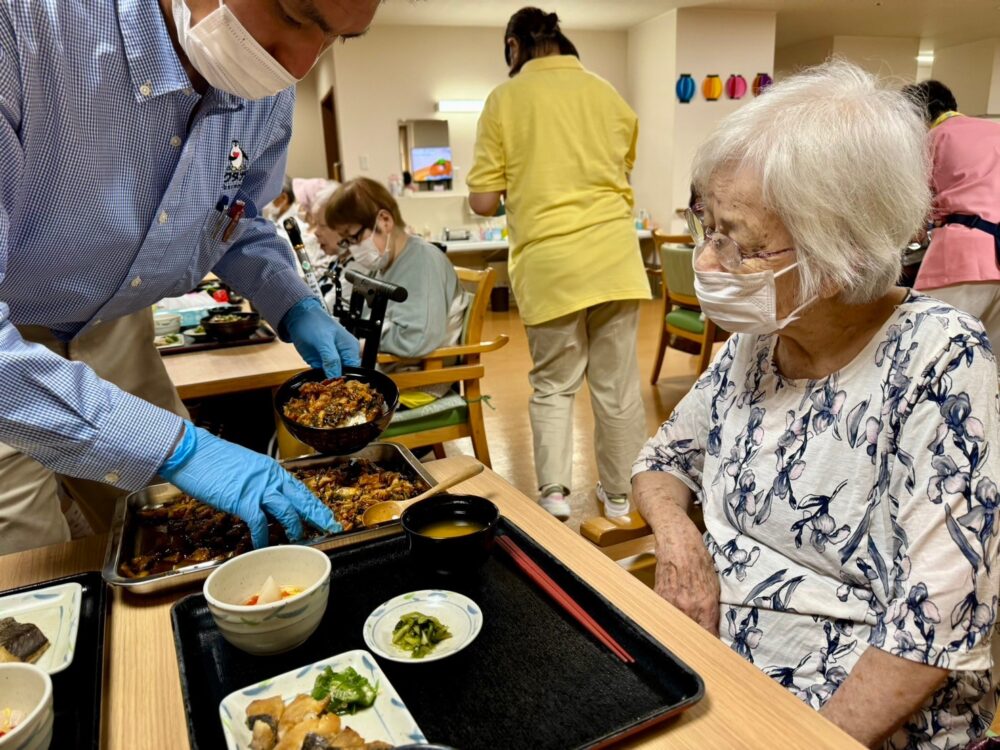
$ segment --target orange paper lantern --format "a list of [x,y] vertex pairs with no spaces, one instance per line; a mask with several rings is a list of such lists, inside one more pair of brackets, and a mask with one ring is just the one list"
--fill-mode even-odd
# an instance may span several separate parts
[[719,99],[723,92],[723,84],[718,74],[709,74],[704,80],[702,86],[702,93],[705,99],[709,101],[715,101]]

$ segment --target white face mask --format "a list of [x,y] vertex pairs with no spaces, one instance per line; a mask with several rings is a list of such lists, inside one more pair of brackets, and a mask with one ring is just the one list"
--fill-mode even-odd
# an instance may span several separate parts
[[716,325],[729,332],[763,335],[777,332],[799,318],[799,313],[813,301],[806,301],[781,320],[777,320],[777,300],[775,280],[779,276],[794,269],[799,263],[794,263],[776,274],[772,271],[741,274],[726,272],[706,272],[695,269],[695,291],[703,311]]
[[374,238],[378,226],[376,221],[375,227],[369,237],[363,240],[358,244],[351,247],[350,252],[355,261],[371,272],[383,271],[388,264],[390,256],[388,234],[386,238],[386,247],[384,251],[379,249],[375,243]]
[[233,12],[220,0],[220,5],[195,26],[191,27],[191,12],[184,0],[172,0],[173,13],[179,43],[193,66],[212,87],[246,99],[254,100],[274,95],[295,84],[297,80],[247,32]]

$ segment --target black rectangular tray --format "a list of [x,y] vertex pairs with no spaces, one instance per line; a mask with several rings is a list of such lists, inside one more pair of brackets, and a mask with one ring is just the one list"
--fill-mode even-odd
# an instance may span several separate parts
[[164,347],[159,349],[161,356],[229,348],[269,343],[276,340],[276,335],[269,326],[262,324],[257,330],[248,337],[229,341],[221,341],[213,339],[199,340],[190,336],[184,337],[191,342],[182,346]]
[[483,568],[466,579],[437,576],[411,564],[406,538],[400,535],[329,553],[333,564],[329,605],[319,629],[302,646],[279,656],[253,657],[229,645],[219,634],[201,594],[187,596],[171,609],[191,747],[206,750],[226,747],[217,706],[230,692],[341,652],[365,647],[361,626],[376,606],[399,594],[426,588],[450,589],[471,597],[482,609],[485,623],[477,639],[462,651],[446,659],[422,664],[376,660],[429,740],[462,750],[601,748],[658,723],[690,707],[702,697],[704,688],[700,677],[504,517],[499,532],[508,535],[636,659],[635,664],[623,664],[537,587],[498,546]]
[[100,747],[101,699],[103,692],[103,673],[107,600],[107,588],[99,572],[94,571],[48,581],[2,592],[4,596],[27,592],[65,583],[79,583],[82,588],[80,616],[73,660],[69,667],[52,676],[54,712],[54,730],[51,748],[96,749]]

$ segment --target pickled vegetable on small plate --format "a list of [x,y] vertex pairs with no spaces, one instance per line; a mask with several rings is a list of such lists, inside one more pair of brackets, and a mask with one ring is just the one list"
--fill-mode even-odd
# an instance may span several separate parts
[[416,611],[401,615],[393,631],[393,642],[396,647],[411,654],[415,658],[423,658],[432,652],[440,642],[452,637],[448,628],[435,617]]
[[363,635],[367,646],[380,657],[396,662],[423,663],[448,657],[468,647],[479,634],[483,623],[483,615],[478,605],[466,596],[455,592],[440,590],[422,590],[395,597],[376,608],[363,625]]

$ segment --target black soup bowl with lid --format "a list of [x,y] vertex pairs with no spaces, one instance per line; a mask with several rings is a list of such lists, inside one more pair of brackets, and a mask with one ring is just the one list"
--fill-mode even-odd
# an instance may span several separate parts
[[384,403],[382,414],[371,421],[361,424],[335,428],[319,428],[303,425],[285,416],[284,406],[292,399],[300,396],[300,388],[306,383],[323,381],[327,379],[322,369],[313,369],[300,373],[284,383],[275,394],[275,407],[283,424],[294,437],[323,454],[346,455],[360,450],[376,439],[388,426],[399,404],[399,389],[387,375],[372,369],[344,366],[342,377],[349,380],[358,380],[370,386],[382,396]]
[[434,572],[446,574],[472,573],[486,561],[493,549],[500,513],[498,507],[487,499],[478,496],[443,493],[423,500],[409,507],[402,513],[401,523],[409,542],[410,552],[416,561]]

